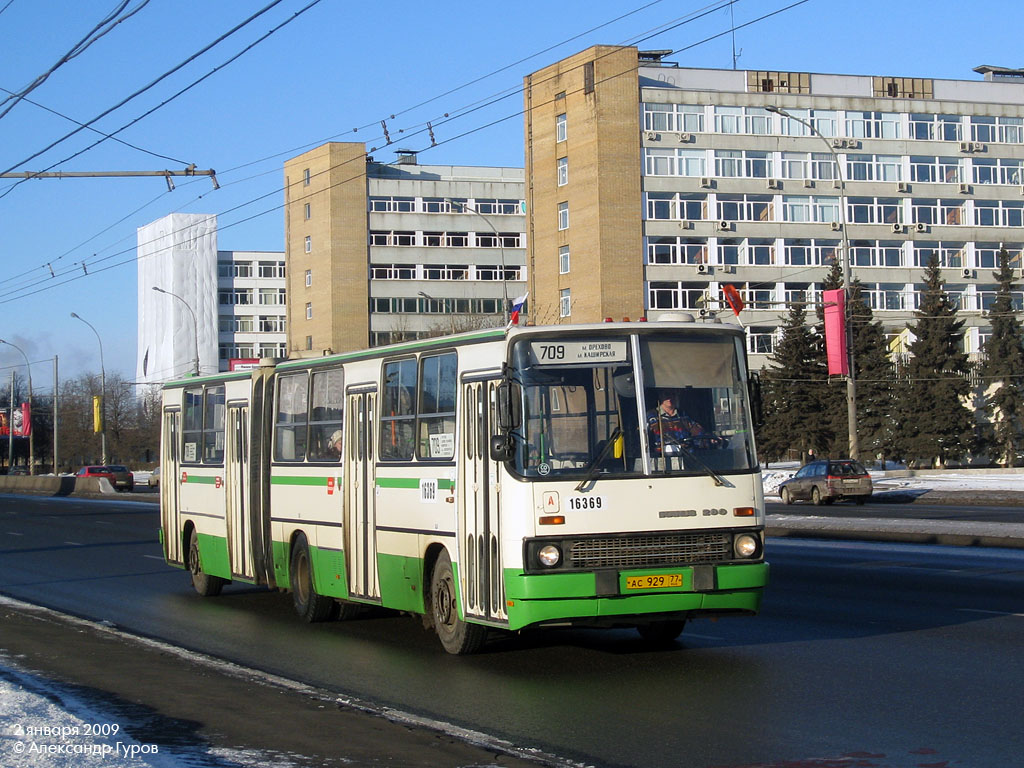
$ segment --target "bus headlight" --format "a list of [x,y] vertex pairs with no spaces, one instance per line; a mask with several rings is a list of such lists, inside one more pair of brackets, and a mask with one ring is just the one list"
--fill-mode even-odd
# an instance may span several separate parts
[[740,534],[734,538],[734,551],[737,557],[742,558],[752,558],[758,554],[760,547],[760,541],[756,536],[749,534]]
[[538,561],[544,566],[548,568],[556,567],[561,559],[561,551],[557,546],[549,544],[539,549],[537,553]]

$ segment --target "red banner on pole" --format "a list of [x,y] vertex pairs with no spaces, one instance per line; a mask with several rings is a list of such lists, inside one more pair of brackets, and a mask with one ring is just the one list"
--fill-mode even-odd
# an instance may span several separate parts
[[31,413],[29,404],[27,402],[21,404],[20,408],[15,408],[13,415],[13,419],[9,417],[7,408],[3,413],[0,413],[0,435],[5,436],[10,436],[12,426],[14,437],[26,437],[30,435],[31,431]]
[[823,291],[826,347],[828,371],[828,375],[849,375],[849,358],[847,350],[847,344],[845,314],[845,292],[841,289]]

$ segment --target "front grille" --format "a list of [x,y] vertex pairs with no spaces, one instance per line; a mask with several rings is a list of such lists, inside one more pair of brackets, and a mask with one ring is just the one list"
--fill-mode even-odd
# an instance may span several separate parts
[[666,565],[720,562],[732,559],[732,534],[719,532],[700,532],[701,533],[626,536],[622,537],[590,538],[573,542],[567,556],[567,566],[579,569],[649,567]]

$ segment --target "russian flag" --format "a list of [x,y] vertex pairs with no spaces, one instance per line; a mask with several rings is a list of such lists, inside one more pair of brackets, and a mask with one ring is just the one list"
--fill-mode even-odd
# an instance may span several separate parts
[[528,293],[513,300],[509,322],[509,325],[517,325],[519,320],[519,316],[523,308],[528,297]]

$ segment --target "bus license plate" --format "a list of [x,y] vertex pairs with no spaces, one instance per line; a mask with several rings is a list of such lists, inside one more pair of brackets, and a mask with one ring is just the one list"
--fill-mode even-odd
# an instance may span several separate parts
[[672,574],[647,575],[643,576],[626,576],[626,590],[643,589],[651,589],[678,588],[683,586],[683,575],[679,573]]

